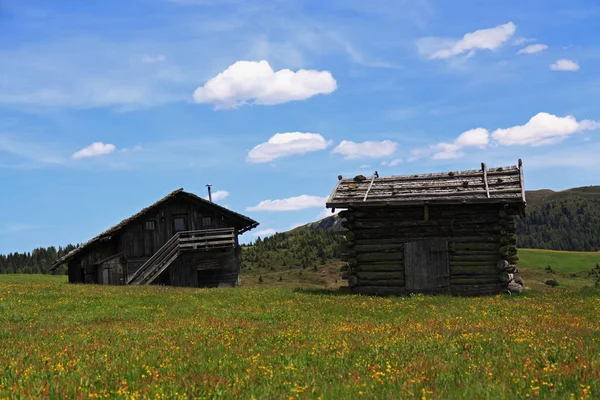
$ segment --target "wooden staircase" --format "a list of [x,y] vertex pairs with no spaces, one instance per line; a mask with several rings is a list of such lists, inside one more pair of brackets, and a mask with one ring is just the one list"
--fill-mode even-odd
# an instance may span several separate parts
[[197,251],[207,251],[218,249],[235,248],[236,244],[235,232],[233,228],[215,229],[191,231],[182,231],[177,233],[172,237],[133,274],[127,280],[127,285],[148,285],[152,282],[175,261],[182,252]]

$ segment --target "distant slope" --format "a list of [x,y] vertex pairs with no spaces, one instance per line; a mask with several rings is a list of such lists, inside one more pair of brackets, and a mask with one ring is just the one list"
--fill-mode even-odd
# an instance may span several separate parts
[[336,232],[341,231],[345,229],[341,226],[341,218],[336,214],[317,221],[313,222],[297,227],[289,232],[297,232],[305,230],[317,231],[326,230],[332,230]]
[[[517,225],[518,239],[518,246],[522,248],[535,248],[553,250],[578,251],[600,251],[600,186],[588,186],[555,192],[551,190],[526,191],[527,206],[526,217],[519,220]],[[336,216],[331,216],[324,219],[298,227],[293,231],[310,230],[341,230],[341,219]]]
[[528,204],[526,217],[517,222],[518,247],[556,250],[581,251],[600,251],[600,186],[588,186],[556,192],[549,190],[530,191],[525,194]]
[[520,267],[530,267],[543,269],[550,265],[554,271],[561,273],[566,273],[587,272],[597,267],[600,263],[600,252],[575,252],[559,251],[536,249],[519,249],[519,263]]

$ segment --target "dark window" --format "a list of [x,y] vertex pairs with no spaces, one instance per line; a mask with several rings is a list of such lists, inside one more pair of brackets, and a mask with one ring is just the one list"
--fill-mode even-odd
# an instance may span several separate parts
[[213,218],[210,216],[206,217],[203,217],[202,220],[202,225],[203,227],[212,226],[213,224]]
[[145,222],[145,229],[148,230],[155,230],[156,228],[156,221],[154,220],[149,220]]
[[186,230],[186,221],[185,217],[175,217],[174,220],[174,230],[175,232],[184,231]]

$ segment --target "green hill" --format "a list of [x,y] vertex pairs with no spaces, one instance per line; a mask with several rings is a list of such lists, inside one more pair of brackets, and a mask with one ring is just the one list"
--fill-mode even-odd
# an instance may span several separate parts
[[526,198],[528,203],[526,217],[519,220],[517,224],[518,246],[522,248],[534,248],[554,250],[581,251],[600,251],[600,186],[590,186],[577,188],[556,192],[549,190],[527,191]]

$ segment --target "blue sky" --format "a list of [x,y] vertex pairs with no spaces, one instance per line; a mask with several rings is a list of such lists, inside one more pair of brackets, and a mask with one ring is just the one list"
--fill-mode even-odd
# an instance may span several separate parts
[[0,4],[0,253],[29,250],[35,247],[83,242],[180,186],[202,196],[211,182],[219,203],[262,222],[259,228],[244,235],[245,240],[318,219],[339,175],[391,175],[477,168],[483,160],[490,166],[511,165],[523,158],[527,189],[562,189],[599,183],[600,125],[600,4],[593,0],[459,0],[333,1],[159,0],[105,1],[101,2],[4,0]]

